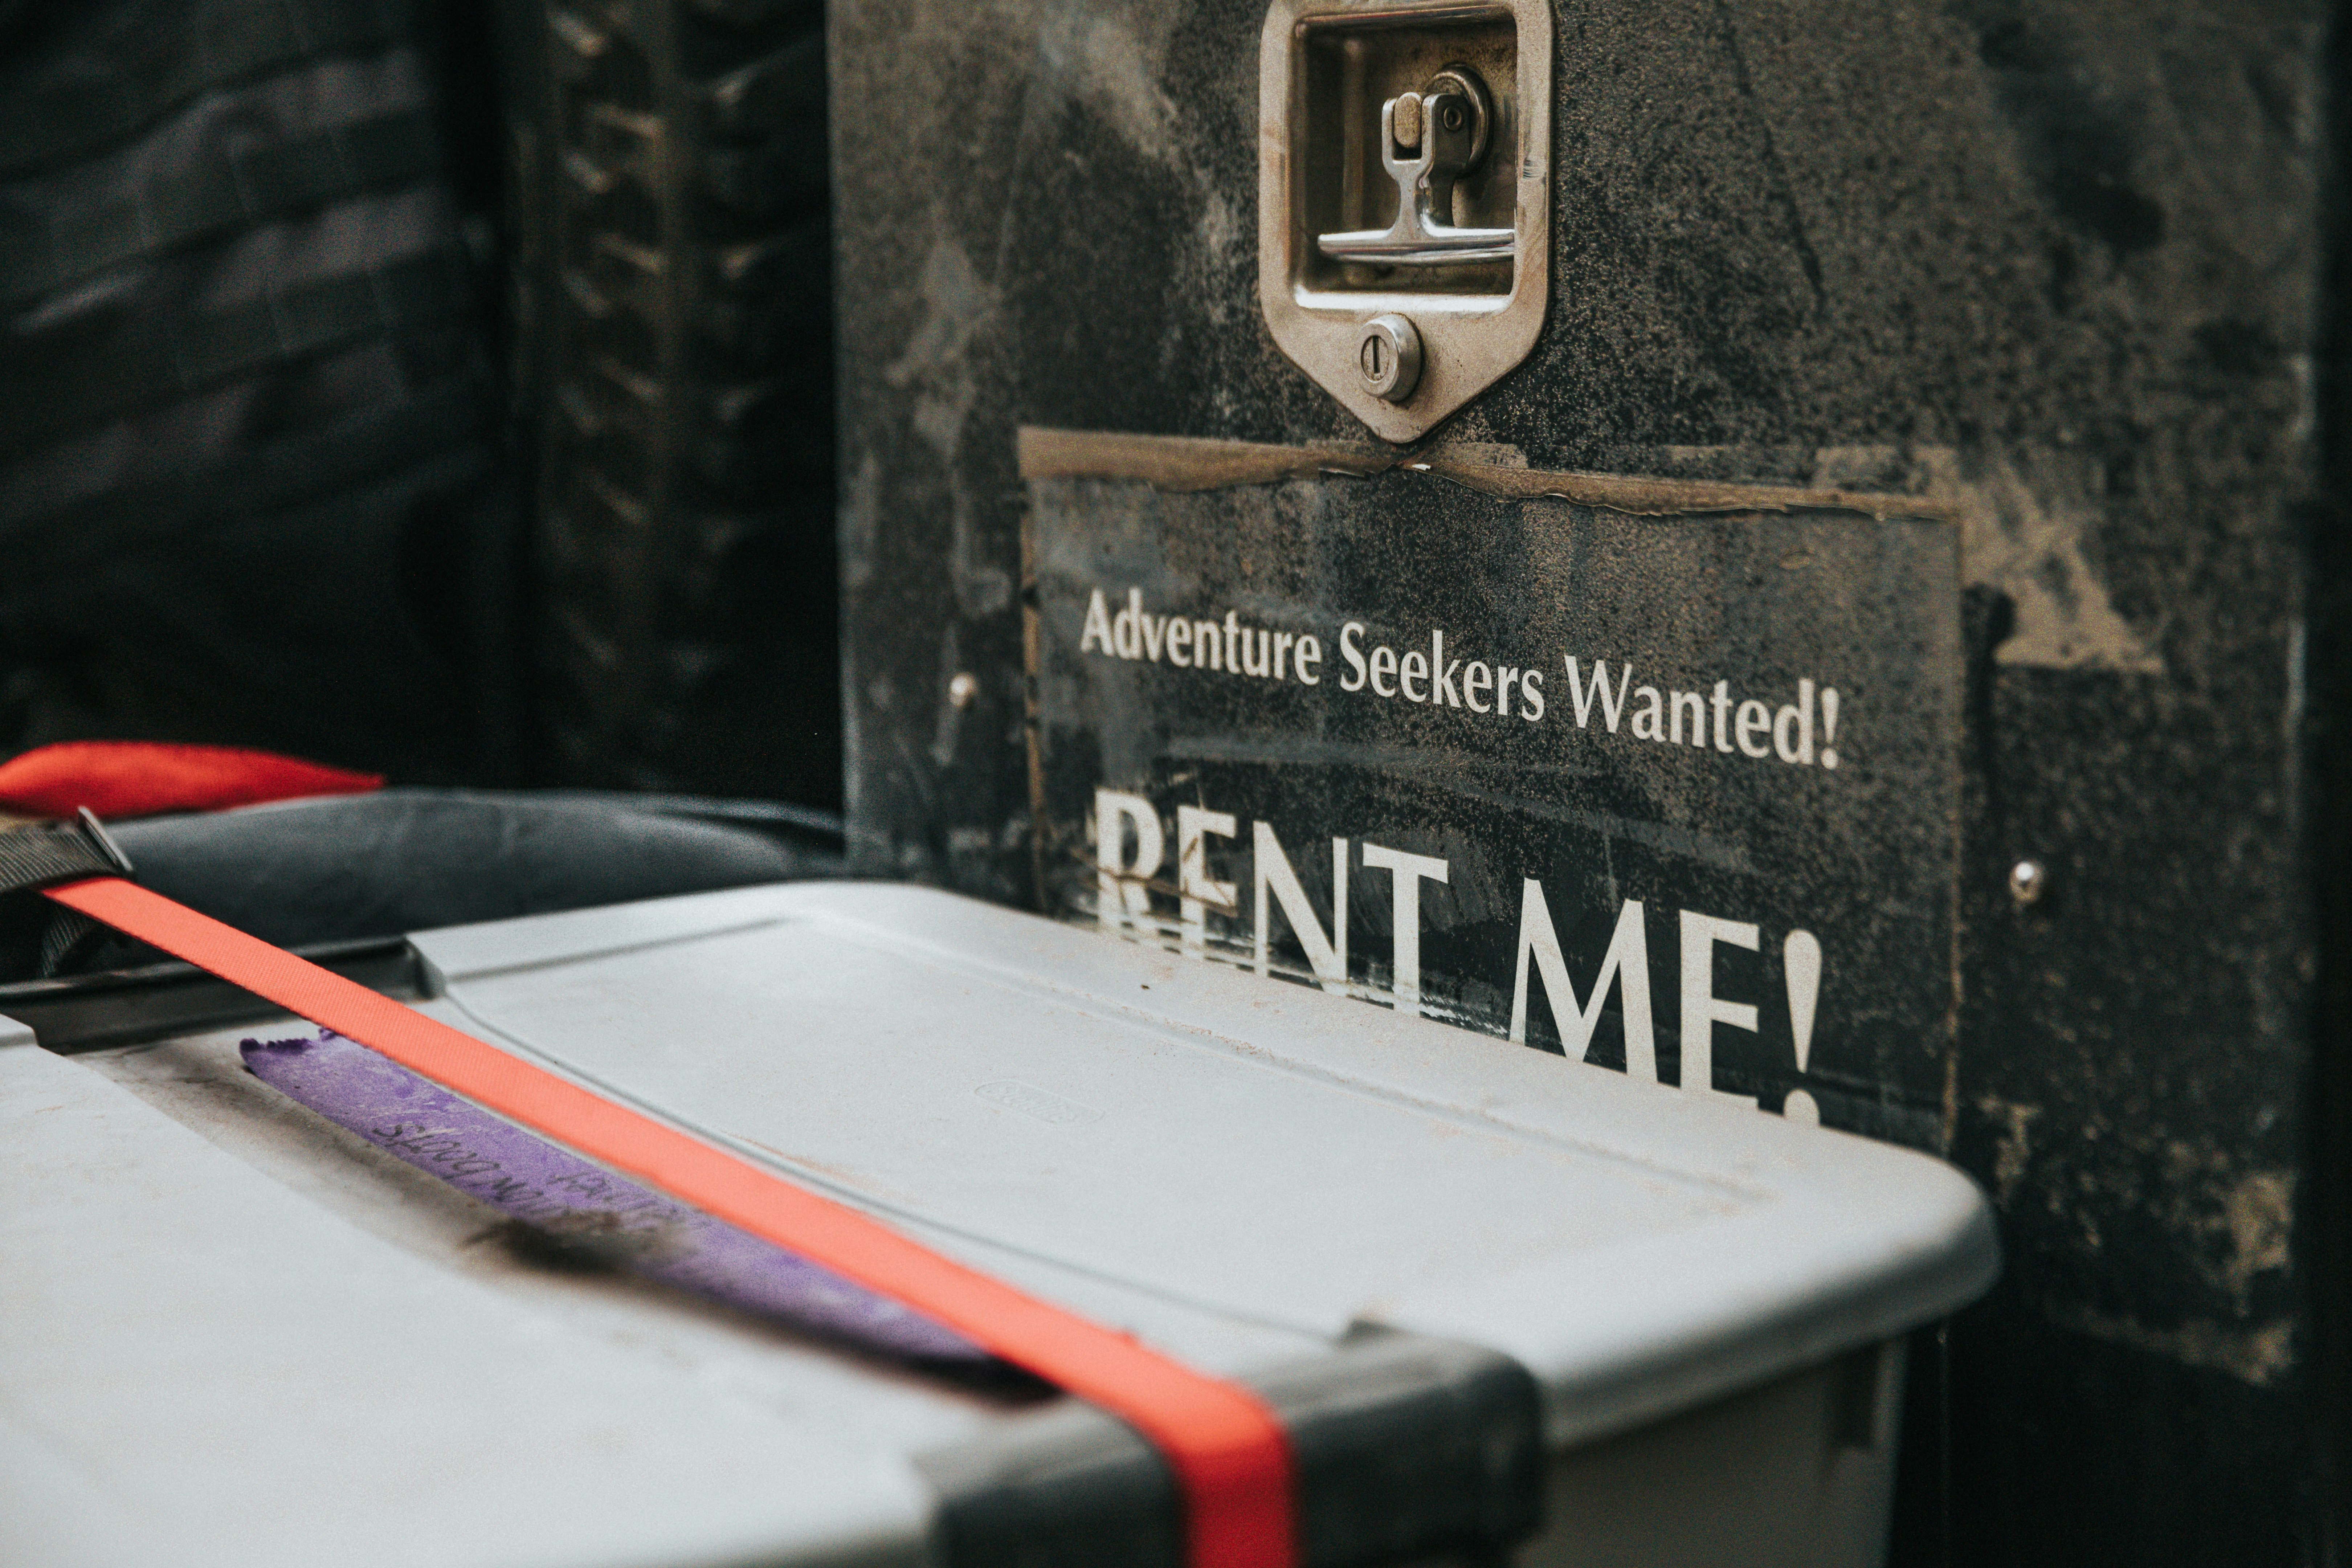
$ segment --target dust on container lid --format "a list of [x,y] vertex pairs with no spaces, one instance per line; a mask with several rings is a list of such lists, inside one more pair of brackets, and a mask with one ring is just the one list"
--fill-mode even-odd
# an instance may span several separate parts
[[[436,1016],[877,1215],[942,1252],[1263,1393],[1286,1423],[1297,1468],[1300,1561],[1325,1568],[1503,1549],[1519,1563],[1875,1563],[1884,1548],[1906,1333],[1973,1300],[1999,1267],[1987,1205],[1969,1180],[1930,1157],[1724,1105],[1425,1020],[928,889],[818,883],[759,888],[430,932],[414,938]],[[497,1212],[289,1100],[242,1068],[241,1028],[56,1056],[19,1028],[0,1049],[0,1315],[1,1560],[47,1563],[484,1564],[1160,1564],[1181,1561],[1176,1495],[1162,1462],[1118,1421],[1000,1371],[893,1358],[618,1272],[550,1268],[506,1242]]]

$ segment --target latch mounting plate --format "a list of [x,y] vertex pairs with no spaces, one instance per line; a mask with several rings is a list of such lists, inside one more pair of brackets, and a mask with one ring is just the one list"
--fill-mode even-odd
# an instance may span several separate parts
[[[1276,344],[1383,439],[1415,441],[1523,360],[1538,339],[1548,301],[1552,17],[1544,0],[1273,0],[1261,34],[1260,300]],[[1417,347],[1418,374],[1400,378],[1383,344],[1399,341],[1400,324]]]

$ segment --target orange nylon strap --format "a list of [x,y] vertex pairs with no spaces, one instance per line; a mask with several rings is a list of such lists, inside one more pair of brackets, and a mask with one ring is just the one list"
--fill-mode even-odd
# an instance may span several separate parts
[[934,1318],[1012,1362],[1118,1416],[1139,1429],[1171,1463],[1184,1499],[1189,1568],[1287,1568],[1296,1562],[1290,1448],[1276,1415],[1253,1391],[1191,1370],[1134,1341],[952,1261],[863,1215],[278,948],[120,878],[99,878],[46,889],[51,900],[181,958],[310,1021],[327,1026],[499,1113]]

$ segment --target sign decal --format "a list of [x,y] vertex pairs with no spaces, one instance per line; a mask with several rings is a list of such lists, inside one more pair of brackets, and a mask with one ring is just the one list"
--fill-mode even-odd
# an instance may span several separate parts
[[1189,491],[1061,471],[1028,478],[1035,799],[1046,907],[1119,935],[1590,1060],[1689,1092],[1917,1143],[1935,1142],[1950,1031],[1958,679],[1957,531],[1946,518],[1878,517],[1740,492],[1738,506],[1643,517],[1549,496],[1486,495],[1423,473],[1299,476]]

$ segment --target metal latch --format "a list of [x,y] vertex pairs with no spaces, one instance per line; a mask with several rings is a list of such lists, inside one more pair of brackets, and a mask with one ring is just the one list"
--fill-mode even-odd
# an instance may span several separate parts
[[1541,327],[1549,280],[1549,176],[1552,15],[1543,0],[1273,0],[1261,41],[1260,295],[1273,338],[1291,359],[1386,440],[1417,439],[1527,356]]
[[1423,91],[1387,99],[1381,110],[1379,152],[1382,167],[1398,187],[1398,213],[1388,229],[1326,233],[1318,237],[1322,254],[1343,261],[1414,267],[1512,260],[1516,248],[1516,228],[1456,226],[1452,223],[1456,183],[1483,161],[1492,119],[1484,85],[1468,67],[1451,66]]

